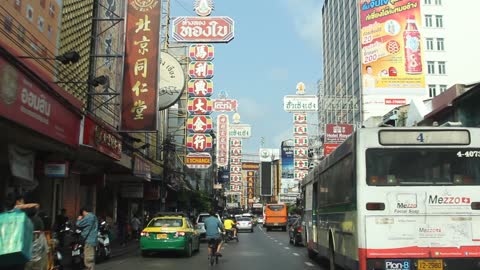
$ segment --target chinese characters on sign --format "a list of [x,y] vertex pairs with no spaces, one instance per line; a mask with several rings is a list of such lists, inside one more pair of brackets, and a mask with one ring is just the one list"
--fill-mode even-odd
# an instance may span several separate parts
[[224,114],[221,114],[217,116],[217,162],[218,166],[226,166],[228,165],[229,153],[229,132],[228,134],[229,126],[229,120],[228,115]]
[[125,51],[129,52],[125,57],[125,67],[124,86],[122,97],[121,130],[128,131],[155,131],[157,126],[157,85],[158,63],[158,52],[160,13],[160,9],[158,5],[158,1],[144,1],[140,4],[134,0],[129,0],[127,14]]
[[189,50],[189,56],[192,61],[210,61],[214,59],[214,49],[213,45],[201,44],[193,44],[195,45],[190,45]]

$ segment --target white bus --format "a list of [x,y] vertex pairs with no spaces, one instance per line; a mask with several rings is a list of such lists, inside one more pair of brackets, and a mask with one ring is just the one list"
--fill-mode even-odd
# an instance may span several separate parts
[[[311,256],[317,255],[329,260],[331,269],[340,266],[346,269],[375,270],[468,270],[480,269],[480,128],[415,127],[411,128],[360,128],[313,170],[303,181],[304,199],[304,209],[313,209],[304,213],[311,216],[312,222],[305,224],[311,232],[307,245]],[[308,189],[312,189],[311,202],[306,199]]]

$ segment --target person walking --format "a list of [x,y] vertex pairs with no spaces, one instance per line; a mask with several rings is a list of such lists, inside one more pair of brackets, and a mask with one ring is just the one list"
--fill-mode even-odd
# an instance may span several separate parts
[[77,219],[76,226],[82,230],[81,236],[85,239],[84,252],[84,260],[85,270],[94,270],[95,264],[95,250],[97,243],[98,226],[98,222],[97,218],[94,214],[90,212],[88,208],[85,207],[81,209],[80,214]]
[[131,222],[131,226],[133,231],[133,238],[138,241],[139,239],[139,235],[141,227],[141,222],[137,216],[135,215],[134,215]]

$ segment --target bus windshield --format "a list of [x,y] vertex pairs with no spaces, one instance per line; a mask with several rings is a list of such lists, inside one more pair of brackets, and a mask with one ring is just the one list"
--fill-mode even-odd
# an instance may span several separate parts
[[418,185],[480,185],[480,149],[431,149],[390,149],[381,148],[383,149],[368,149],[366,152],[366,159],[367,181],[368,185],[377,186]]

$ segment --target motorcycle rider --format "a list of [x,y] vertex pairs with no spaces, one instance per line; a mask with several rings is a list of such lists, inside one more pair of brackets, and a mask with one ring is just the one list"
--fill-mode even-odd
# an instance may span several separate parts
[[233,215],[229,215],[224,221],[224,227],[226,231],[231,231],[233,233],[233,237],[236,238],[237,236],[237,230],[234,216]]
[[90,212],[88,208],[84,207],[80,211],[80,215],[78,216],[76,224],[78,228],[82,229],[81,235],[85,241],[84,250],[84,260],[85,270],[94,270],[95,262],[95,250],[97,243],[98,227],[98,223],[97,218],[94,214]]

